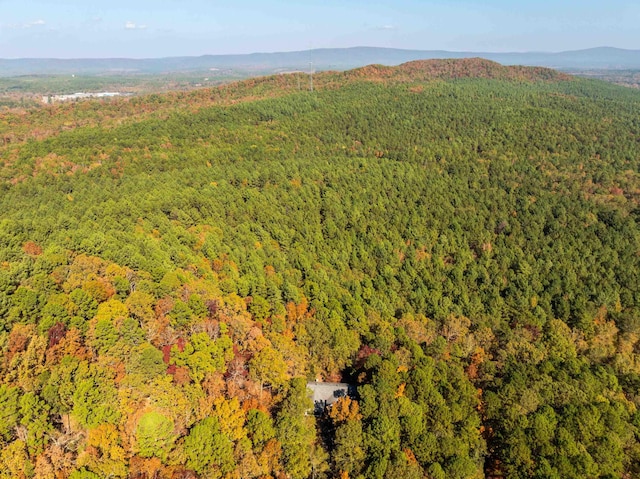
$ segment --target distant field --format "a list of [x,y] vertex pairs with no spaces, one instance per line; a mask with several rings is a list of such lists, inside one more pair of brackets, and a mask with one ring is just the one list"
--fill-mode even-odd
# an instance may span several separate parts
[[221,84],[246,78],[249,74],[232,71],[221,71],[219,72],[202,72],[153,75],[35,75],[0,78],[0,107],[8,107],[33,106],[40,103],[42,95],[56,95],[83,92],[116,91],[133,94],[159,93],[171,91],[187,91],[195,88],[216,86]]
[[597,79],[628,87],[640,88],[640,70],[583,70],[579,71],[571,72],[572,74],[583,77]]

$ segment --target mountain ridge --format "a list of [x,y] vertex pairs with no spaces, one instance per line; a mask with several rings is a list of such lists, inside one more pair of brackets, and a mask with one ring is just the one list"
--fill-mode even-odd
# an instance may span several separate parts
[[240,70],[250,72],[275,72],[289,69],[306,70],[344,70],[377,63],[391,66],[414,60],[479,57],[509,65],[541,66],[562,69],[640,69],[640,50],[628,50],[611,47],[598,47],[586,49],[551,53],[547,52],[462,52],[439,50],[417,50],[376,47],[350,47],[346,48],[324,48],[302,51],[280,52],[259,52],[248,54],[210,55],[135,59],[131,58],[78,58],[72,59],[36,58],[0,59],[0,76],[11,76],[45,74],[103,74],[126,73],[142,74],[209,71],[213,74],[222,70]]

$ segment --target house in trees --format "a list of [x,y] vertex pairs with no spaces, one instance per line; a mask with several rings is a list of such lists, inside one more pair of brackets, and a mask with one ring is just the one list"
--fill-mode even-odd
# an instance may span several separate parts
[[339,398],[347,396],[351,397],[355,397],[356,391],[356,386],[346,383],[320,382],[315,381],[307,383],[307,388],[310,390],[312,399],[314,404],[314,415],[322,415],[325,409],[329,407],[336,402]]

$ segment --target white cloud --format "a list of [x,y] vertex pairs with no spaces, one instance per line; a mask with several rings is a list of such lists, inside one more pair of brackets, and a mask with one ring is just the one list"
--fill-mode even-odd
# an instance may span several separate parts
[[384,25],[377,28],[380,30],[388,30],[386,31],[392,30],[396,30],[397,28],[397,26],[393,25]]
[[127,21],[124,26],[125,29],[130,30],[142,30],[147,28],[147,26],[143,24],[139,25],[131,21]]
[[3,27],[9,29],[26,29],[34,27],[40,27],[46,25],[45,21],[41,19],[39,19],[34,21],[22,24],[10,24],[0,25],[0,27]]

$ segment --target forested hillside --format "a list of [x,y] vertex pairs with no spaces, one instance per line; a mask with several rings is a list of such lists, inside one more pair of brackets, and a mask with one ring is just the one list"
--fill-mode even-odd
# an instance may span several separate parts
[[[640,473],[640,92],[595,81],[576,79],[548,70],[504,67],[478,59],[420,63],[316,75],[313,92],[305,91],[307,76],[285,75],[193,92],[14,111],[0,114],[0,280],[0,478],[386,478],[631,478]],[[322,418],[311,416],[307,380],[345,381],[357,386],[357,397],[341,400]]]

